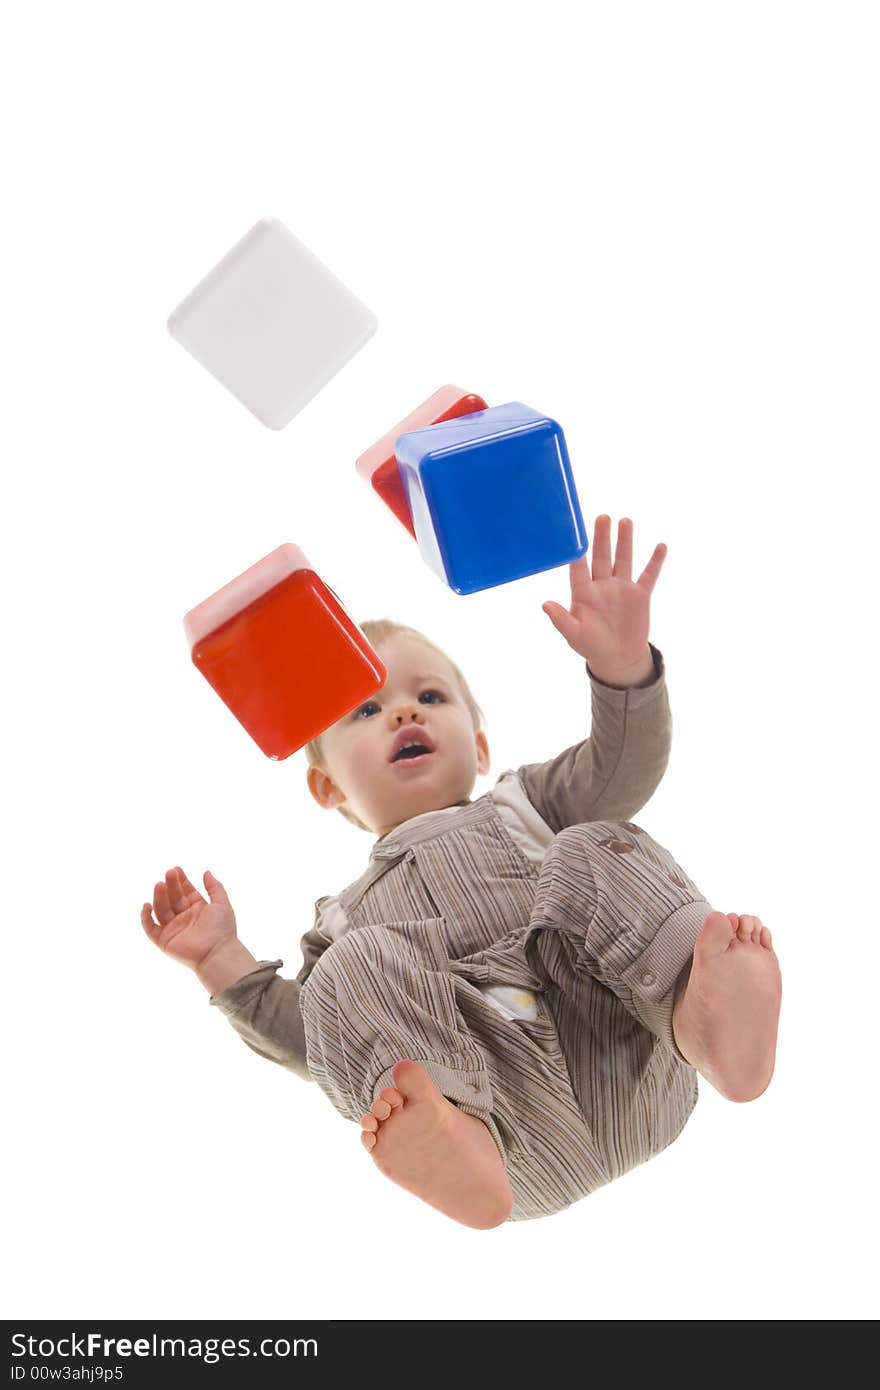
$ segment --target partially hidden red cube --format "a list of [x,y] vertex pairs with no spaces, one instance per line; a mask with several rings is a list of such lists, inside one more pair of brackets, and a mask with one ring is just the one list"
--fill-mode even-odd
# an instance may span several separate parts
[[285,543],[187,613],[183,622],[193,662],[266,756],[282,761],[383,687],[388,670],[334,594],[314,571],[300,547]]
[[361,477],[370,484],[415,540],[416,536],[404,485],[401,479],[395,453],[395,442],[400,435],[487,408],[486,402],[479,396],[452,385],[447,385],[439,389],[356,460],[356,468]]

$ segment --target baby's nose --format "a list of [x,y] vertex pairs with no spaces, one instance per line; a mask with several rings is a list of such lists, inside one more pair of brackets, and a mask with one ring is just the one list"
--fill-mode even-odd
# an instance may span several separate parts
[[421,723],[421,714],[419,708],[412,706],[406,706],[398,709],[395,713],[396,722],[400,726],[411,723]]

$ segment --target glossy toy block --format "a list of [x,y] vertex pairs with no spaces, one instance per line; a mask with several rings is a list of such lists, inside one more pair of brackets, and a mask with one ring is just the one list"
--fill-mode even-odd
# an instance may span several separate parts
[[555,421],[516,401],[398,436],[395,450],[420,551],[427,564],[458,594],[467,594],[570,563],[586,552],[588,543],[563,432]]
[[452,385],[446,385],[439,389],[356,460],[356,468],[361,477],[370,484],[379,496],[415,539],[416,535],[395,454],[395,443],[400,434],[419,430],[443,421],[487,408],[487,403],[479,396]]
[[285,543],[189,612],[183,622],[193,662],[267,757],[282,761],[381,688],[387,679],[387,670],[332,591],[319,578],[298,546]]
[[276,218],[262,218],[183,300],[167,319],[170,334],[269,428],[282,429],[355,354],[376,331],[377,318]]

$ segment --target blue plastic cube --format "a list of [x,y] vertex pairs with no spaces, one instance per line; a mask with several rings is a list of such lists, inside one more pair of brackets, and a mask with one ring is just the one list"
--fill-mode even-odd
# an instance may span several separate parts
[[555,421],[516,401],[400,435],[394,449],[423,559],[457,594],[468,594],[570,563],[587,552],[587,538],[562,429]]

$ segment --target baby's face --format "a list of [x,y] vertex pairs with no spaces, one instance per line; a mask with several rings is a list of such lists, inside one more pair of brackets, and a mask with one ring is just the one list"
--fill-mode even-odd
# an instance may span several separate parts
[[[489,753],[485,733],[475,731],[465,700],[448,662],[434,649],[405,634],[397,634],[377,648],[389,675],[384,688],[322,734],[323,763],[308,769],[308,783],[313,796],[325,808],[343,805],[379,835],[415,815],[468,800],[478,773],[489,771]],[[399,754],[400,742],[421,742],[428,751]]]

